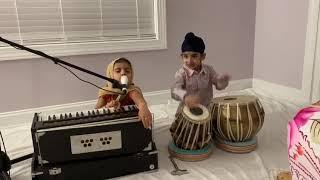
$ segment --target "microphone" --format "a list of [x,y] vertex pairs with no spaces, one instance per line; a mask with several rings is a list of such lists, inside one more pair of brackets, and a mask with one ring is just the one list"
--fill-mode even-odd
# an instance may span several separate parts
[[126,75],[122,75],[124,76],[121,76],[120,80],[120,84],[122,88],[121,89],[124,95],[125,94],[127,93],[128,83],[128,77]]
[[120,101],[124,98],[127,93],[128,83],[128,77],[126,75],[122,75],[120,79],[120,85],[122,92],[122,94],[119,94],[116,100],[119,101]]

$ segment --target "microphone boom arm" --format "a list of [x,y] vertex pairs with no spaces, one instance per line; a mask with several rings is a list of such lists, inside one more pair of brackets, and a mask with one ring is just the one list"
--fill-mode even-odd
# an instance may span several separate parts
[[10,45],[16,48],[21,50],[25,50],[32,53],[46,58],[51,60],[56,64],[63,64],[73,68],[84,72],[100,78],[106,80],[110,82],[114,85],[114,88],[118,88],[121,89],[121,85],[120,85],[119,81],[104,76],[88,70],[70,63],[64,61],[56,57],[53,57],[43,52],[29,48],[24,46],[0,37],[0,41]]

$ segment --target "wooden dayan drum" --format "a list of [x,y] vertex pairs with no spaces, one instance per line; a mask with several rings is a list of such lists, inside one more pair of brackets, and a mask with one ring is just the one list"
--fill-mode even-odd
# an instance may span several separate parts
[[258,98],[254,96],[246,95],[239,95],[235,96],[227,96],[214,98],[212,102],[212,109],[211,107],[213,132],[215,136],[215,142],[218,148],[229,152],[238,153],[247,153],[252,151],[256,149],[257,144],[256,135],[262,127],[264,120],[265,113],[263,108]]
[[210,113],[205,106],[199,104],[196,108],[189,109],[188,106],[180,105],[177,111],[175,120],[172,124],[170,130],[172,137],[172,141],[169,145],[168,149],[170,154],[175,157],[181,160],[188,161],[197,161],[205,159],[209,157],[212,152],[212,139],[211,132],[212,134],[211,119]]

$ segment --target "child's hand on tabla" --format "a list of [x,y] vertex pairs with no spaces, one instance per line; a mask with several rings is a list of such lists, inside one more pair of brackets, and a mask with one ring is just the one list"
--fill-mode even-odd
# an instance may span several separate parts
[[200,97],[197,95],[187,95],[184,100],[184,102],[186,105],[187,106],[190,108],[194,107],[199,104],[200,104]]

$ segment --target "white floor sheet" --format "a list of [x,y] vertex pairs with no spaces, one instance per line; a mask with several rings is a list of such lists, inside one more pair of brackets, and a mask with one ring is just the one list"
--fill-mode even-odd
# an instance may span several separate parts
[[[287,129],[286,127],[287,123],[295,114],[301,108],[305,106],[303,104],[288,102],[284,100],[280,100],[267,94],[260,90],[247,89],[247,90],[218,94],[218,96],[244,94],[249,94],[257,96],[261,101],[266,113],[265,120],[262,128],[258,134],[258,148],[253,152],[246,154],[236,154],[225,152],[215,148],[210,158],[206,160],[198,162],[187,162],[175,160],[180,168],[186,169],[191,173],[180,176],[174,176],[169,173],[173,170],[173,166],[168,158],[167,146],[171,138],[169,132],[169,128],[172,122],[178,103],[172,100],[168,100],[169,104],[162,104],[149,106],[154,116],[154,138],[159,154],[159,169],[151,173],[140,173],[119,178],[120,179],[145,180],[174,180],[178,179],[191,180],[196,179],[200,180],[204,179],[217,180],[272,180],[273,178],[270,172],[281,169],[288,169],[288,164],[286,151],[287,147],[286,138]],[[31,122],[0,127],[5,143],[7,151],[11,159],[17,158],[33,151],[31,135]],[[31,160],[27,160],[13,166],[11,170],[11,176],[12,180],[31,180]],[[5,120],[0,118],[1,122]]]

